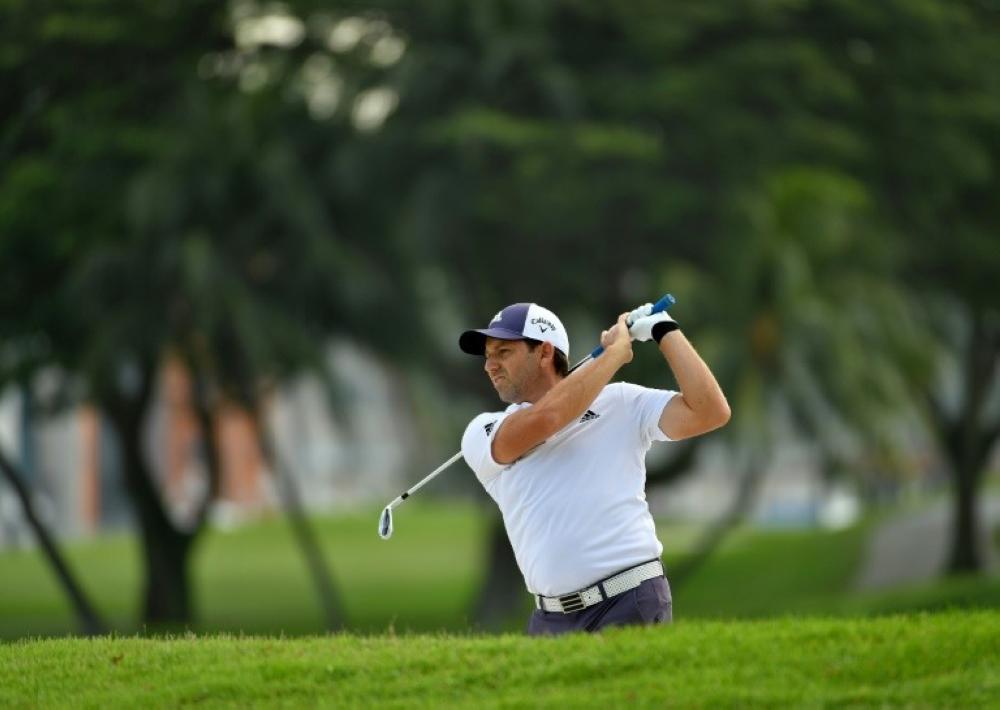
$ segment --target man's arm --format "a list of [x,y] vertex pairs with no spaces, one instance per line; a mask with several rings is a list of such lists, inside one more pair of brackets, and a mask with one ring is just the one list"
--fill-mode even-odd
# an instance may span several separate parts
[[731,412],[726,398],[709,368],[679,329],[667,333],[660,339],[659,347],[676,378],[681,394],[673,397],[664,408],[659,421],[660,430],[672,440],[679,440],[699,435],[720,427],[729,421]]
[[618,370],[632,359],[631,340],[626,322],[626,314],[622,314],[614,326],[602,334],[601,343],[605,349],[599,357],[564,378],[530,407],[515,412],[504,420],[492,443],[492,454],[495,461],[502,464],[510,464],[549,438],[585,412]]

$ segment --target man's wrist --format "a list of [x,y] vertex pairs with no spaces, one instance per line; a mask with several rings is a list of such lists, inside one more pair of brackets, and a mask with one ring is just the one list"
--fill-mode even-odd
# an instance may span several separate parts
[[674,321],[670,320],[656,323],[652,326],[651,335],[658,345],[663,337],[668,333],[679,329],[679,325]]
[[611,345],[606,347],[602,358],[609,356],[608,359],[616,362],[619,368],[632,360],[632,349],[630,341],[626,340],[621,342],[617,342]]

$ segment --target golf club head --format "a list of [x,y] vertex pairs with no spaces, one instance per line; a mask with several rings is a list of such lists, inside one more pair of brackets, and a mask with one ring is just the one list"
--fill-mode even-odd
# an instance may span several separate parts
[[393,520],[391,507],[386,506],[380,517],[378,532],[380,537],[385,540],[389,539],[393,533]]

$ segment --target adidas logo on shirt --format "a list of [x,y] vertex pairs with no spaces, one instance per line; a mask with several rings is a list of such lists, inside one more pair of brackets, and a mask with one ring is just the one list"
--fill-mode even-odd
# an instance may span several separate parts
[[580,420],[580,423],[582,423],[596,419],[600,417],[600,415],[589,409],[585,413]]
[[488,423],[483,427],[487,436],[489,436],[494,428],[497,421],[493,421]]

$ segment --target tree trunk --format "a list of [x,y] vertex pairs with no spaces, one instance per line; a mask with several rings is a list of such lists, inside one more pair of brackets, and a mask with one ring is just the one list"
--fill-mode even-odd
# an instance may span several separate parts
[[64,591],[67,595],[74,610],[81,630],[86,635],[98,635],[106,632],[106,627],[70,571],[50,534],[36,514],[29,493],[15,467],[4,451],[0,450],[0,470],[18,495],[25,517],[37,538],[40,546]]
[[975,472],[956,470],[954,476],[954,520],[951,552],[948,567],[948,572],[957,574],[981,571],[984,563],[979,544],[979,520],[977,502]]
[[997,421],[989,421],[990,408],[987,394],[995,389],[998,361],[1000,357],[1000,330],[981,312],[974,312],[971,317],[971,332],[964,371],[965,380],[960,408],[956,416],[949,419],[946,408],[932,401],[932,409],[938,430],[943,433],[943,449],[949,461],[954,492],[954,516],[951,554],[948,564],[948,573],[980,572],[985,567],[985,557],[980,547],[978,505],[979,485],[989,461],[989,456],[1000,431]]
[[143,592],[143,620],[150,625],[187,626],[194,618],[189,589],[189,559],[196,536],[201,527],[201,520],[196,521],[191,531],[180,530],[172,519],[142,449],[144,424],[151,399],[156,371],[155,364],[147,363],[140,371],[138,388],[128,397],[121,396],[109,397],[106,403],[109,419],[117,434],[122,452],[123,472],[127,490],[140,527],[145,569],[145,586]]
[[145,567],[145,585],[143,593],[143,618],[146,623],[158,625],[187,625],[193,620],[193,611],[190,599],[188,564],[193,538],[192,534],[178,530],[170,519],[141,448],[141,426],[131,421],[126,423],[118,422],[117,427],[121,440],[125,475],[128,491],[136,511],[141,532]]
[[194,617],[190,594],[189,565],[192,537],[172,529],[146,530],[144,525],[142,538],[145,563],[145,587],[143,593],[143,618],[146,623],[158,627],[186,626],[192,622]]
[[343,607],[317,538],[306,516],[297,482],[292,474],[281,463],[259,406],[253,403],[252,412],[259,443],[269,469],[276,480],[282,508],[292,527],[295,538],[304,557],[324,613],[326,629],[332,631],[342,628],[344,623]]

